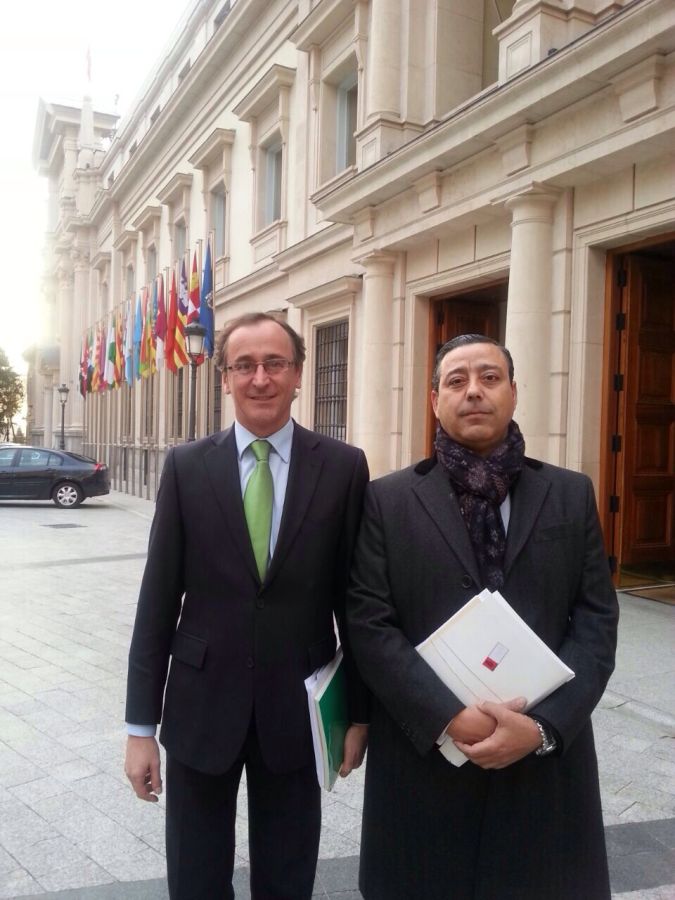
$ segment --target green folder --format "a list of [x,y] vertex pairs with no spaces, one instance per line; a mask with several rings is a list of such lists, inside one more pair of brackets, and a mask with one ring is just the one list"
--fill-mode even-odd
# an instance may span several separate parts
[[332,789],[337,778],[343,758],[344,739],[349,723],[348,715],[346,681],[341,647],[332,661],[317,671],[305,681],[308,693],[310,720],[311,724],[318,781],[321,787],[328,791]]

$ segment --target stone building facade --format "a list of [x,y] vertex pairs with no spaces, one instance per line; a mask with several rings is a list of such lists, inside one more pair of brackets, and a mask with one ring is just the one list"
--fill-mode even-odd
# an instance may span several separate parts
[[[404,466],[430,452],[433,430],[428,384],[436,345],[456,333],[480,330],[505,341],[514,355],[519,393],[517,416],[530,455],[589,473],[596,484],[609,552],[619,565],[673,563],[675,552],[675,374],[675,10],[668,0],[194,0],[180,31],[123,123],[95,112],[86,98],[81,110],[42,104],[36,130],[36,164],[49,180],[52,205],[45,280],[45,308],[59,347],[36,348],[30,377],[31,439],[56,443],[57,383],[72,388],[65,415],[67,444],[109,461],[118,488],[153,496],[165,449],[186,437],[188,370],[166,371],[83,401],[76,390],[82,332],[178,261],[213,240],[216,328],[245,310],[277,311],[304,335],[309,351],[294,415],[301,422],[364,447],[374,476]],[[233,413],[209,362],[198,369],[197,435],[227,426]]]

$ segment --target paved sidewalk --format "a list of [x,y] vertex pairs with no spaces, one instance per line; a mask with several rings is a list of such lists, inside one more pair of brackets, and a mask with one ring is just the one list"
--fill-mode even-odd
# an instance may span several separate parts
[[[162,803],[151,805],[136,801],[122,774],[124,733],[122,725],[127,652],[153,506],[149,501],[113,494],[87,502],[78,510],[60,510],[51,504],[0,503],[0,569],[5,577],[0,597],[0,898],[39,897],[52,900],[162,900],[166,898]],[[672,652],[675,616],[673,607],[620,595],[622,613],[617,670],[594,717],[613,891],[622,900],[672,900],[675,896],[675,664]],[[356,900],[363,770],[324,795],[324,816],[316,897]],[[248,898],[245,797],[241,800],[237,823],[237,899]]]

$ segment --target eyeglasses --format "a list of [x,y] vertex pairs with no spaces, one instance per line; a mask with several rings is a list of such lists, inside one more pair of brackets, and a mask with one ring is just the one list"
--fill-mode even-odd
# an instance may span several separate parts
[[226,370],[234,375],[244,377],[249,377],[255,374],[259,366],[262,366],[266,374],[270,376],[280,375],[286,371],[295,364],[294,361],[281,358],[271,358],[260,362],[248,361],[239,361],[227,366]]

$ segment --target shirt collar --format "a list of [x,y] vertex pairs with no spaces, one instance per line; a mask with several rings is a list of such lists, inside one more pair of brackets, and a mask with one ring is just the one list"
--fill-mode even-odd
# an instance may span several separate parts
[[[289,418],[285,425],[276,432],[264,438],[269,442],[276,453],[280,456],[284,463],[288,463],[290,457],[292,442],[294,425],[293,420]],[[253,441],[260,439],[235,420],[234,425],[235,437],[238,456],[240,460],[246,450]]]

